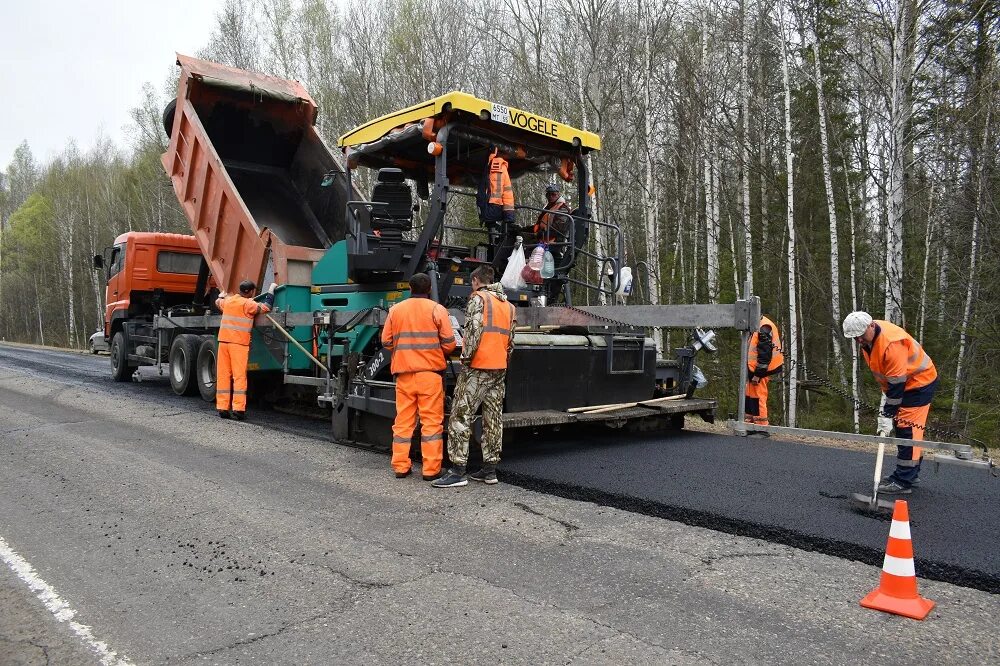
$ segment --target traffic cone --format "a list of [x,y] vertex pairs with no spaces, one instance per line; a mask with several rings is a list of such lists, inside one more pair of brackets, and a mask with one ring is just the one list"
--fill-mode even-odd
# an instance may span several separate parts
[[879,586],[859,602],[864,607],[904,616],[919,620],[923,620],[934,606],[935,602],[920,597],[917,590],[907,503],[903,500],[896,500]]

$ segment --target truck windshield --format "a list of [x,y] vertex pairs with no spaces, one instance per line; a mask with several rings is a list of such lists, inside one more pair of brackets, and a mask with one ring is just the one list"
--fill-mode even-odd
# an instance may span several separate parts
[[198,275],[202,258],[200,254],[196,254],[171,251],[160,251],[157,255],[157,271],[161,273],[168,273]]

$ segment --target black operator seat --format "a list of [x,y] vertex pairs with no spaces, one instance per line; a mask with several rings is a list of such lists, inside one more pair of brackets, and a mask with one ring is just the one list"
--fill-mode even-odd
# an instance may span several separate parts
[[373,230],[390,230],[407,231],[412,229],[413,211],[412,191],[410,185],[406,182],[402,171],[397,168],[383,168],[378,171],[376,183],[373,188],[371,198],[372,203],[383,203],[387,205],[374,207],[371,214],[371,226]]

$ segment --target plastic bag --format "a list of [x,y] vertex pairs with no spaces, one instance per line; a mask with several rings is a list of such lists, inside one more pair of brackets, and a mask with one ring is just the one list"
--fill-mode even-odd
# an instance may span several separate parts
[[522,270],[520,275],[525,284],[525,288],[528,285],[538,285],[543,284],[543,278],[542,278],[539,270],[534,269],[529,265],[525,265]]
[[521,276],[522,271],[526,265],[526,261],[522,247],[518,244],[512,251],[505,269],[500,281],[504,288],[513,290],[522,289],[527,286]]

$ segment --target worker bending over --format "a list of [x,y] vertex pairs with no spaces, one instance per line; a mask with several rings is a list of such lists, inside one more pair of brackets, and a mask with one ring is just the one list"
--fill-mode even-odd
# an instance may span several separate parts
[[768,317],[762,315],[758,331],[754,332],[749,339],[748,360],[748,377],[745,396],[745,422],[765,426],[769,425],[767,404],[768,398],[768,385],[770,377],[782,372],[784,360],[778,328]]
[[506,371],[514,343],[513,339],[516,322],[515,307],[508,302],[501,284],[493,282],[495,273],[490,266],[481,266],[472,272],[471,277],[473,292],[469,299],[463,331],[462,367],[454,393],[448,433],[448,450],[451,466],[446,474],[432,484],[436,487],[467,486],[466,468],[472,424],[476,414],[482,405],[483,421],[481,444],[484,466],[470,478],[489,484],[497,483],[496,468],[500,460],[502,441],[502,412],[505,389]]
[[418,415],[421,427],[422,479],[429,481],[440,476],[443,455],[444,387],[442,373],[446,367],[448,354],[456,348],[456,341],[447,310],[429,298],[431,281],[426,273],[417,273],[409,280],[411,297],[391,307],[382,332],[381,343],[391,354],[391,372],[395,380],[396,400],[396,416],[394,421],[391,465],[397,478],[404,478],[411,473],[410,449]]
[[[887,321],[875,320],[865,311],[851,312],[843,322],[843,334],[861,344],[862,353],[885,396],[884,406],[878,420],[878,436],[889,437],[895,427],[895,438],[922,441],[931,403],[938,385],[937,373],[934,363],[918,342],[899,326]],[[917,447],[897,445],[897,465],[894,473],[884,479],[878,488],[878,493],[897,494],[909,494],[919,481],[921,449]]]
[[215,306],[222,311],[222,320],[218,336],[216,404],[220,418],[239,420],[245,420],[247,396],[247,366],[251,336],[255,315],[269,312],[273,305],[275,284],[271,284],[261,304],[252,299],[257,287],[253,281],[243,280],[239,286],[239,295],[228,295],[224,292],[220,293]]

